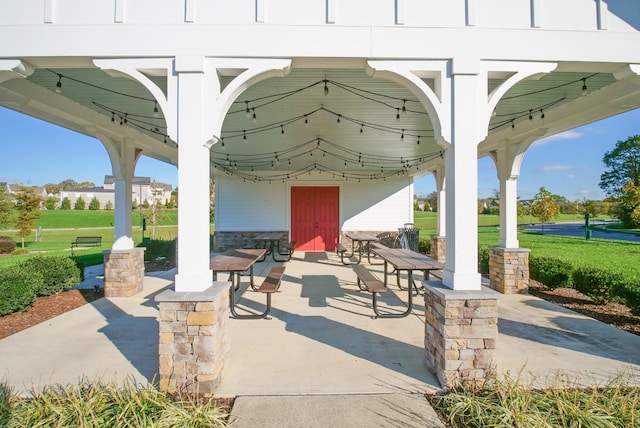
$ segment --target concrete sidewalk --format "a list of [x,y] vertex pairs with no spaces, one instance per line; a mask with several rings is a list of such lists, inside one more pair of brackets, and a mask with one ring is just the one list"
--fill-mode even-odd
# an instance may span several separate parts
[[[231,415],[239,427],[416,426],[442,426],[422,394],[441,390],[438,381],[424,366],[424,308],[422,299],[416,299],[412,314],[402,319],[372,319],[371,295],[358,291],[352,269],[341,264],[333,253],[296,253],[287,266],[280,292],[273,296],[272,320],[247,320],[229,319],[230,352],[217,395],[221,397],[237,397]],[[153,296],[171,285],[175,271],[146,274],[143,292],[131,298],[100,299],[0,341],[0,375],[19,392],[25,394],[44,385],[77,383],[82,377],[120,382],[127,379],[143,384],[154,383],[158,372],[158,311]],[[502,296],[499,302],[498,372],[515,376],[522,371],[522,380],[537,379],[535,385],[541,386],[560,369],[585,385],[601,385],[622,372],[637,382],[640,376],[640,337],[625,332],[528,295]],[[243,278],[238,311],[259,311],[264,308],[264,295],[247,291],[247,278]],[[379,303],[388,311],[403,311],[407,293],[393,288]],[[270,261],[256,264],[255,273],[259,281],[274,263]],[[91,289],[101,273],[97,267],[96,277],[86,283]],[[382,272],[381,266],[372,266],[371,270]]]

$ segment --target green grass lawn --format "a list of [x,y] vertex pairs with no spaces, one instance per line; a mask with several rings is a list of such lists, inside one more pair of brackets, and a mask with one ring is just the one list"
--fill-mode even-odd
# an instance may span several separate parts
[[[34,228],[41,227],[44,229],[78,228],[113,227],[114,217],[114,211],[98,210],[94,211],[90,210],[84,210],[80,211],[74,210],[44,210],[35,223]],[[159,223],[159,225],[177,225],[177,209],[162,211],[164,217]],[[132,221],[134,226],[140,226],[141,222],[141,215],[139,211],[132,212]],[[150,227],[149,221],[146,226]]]

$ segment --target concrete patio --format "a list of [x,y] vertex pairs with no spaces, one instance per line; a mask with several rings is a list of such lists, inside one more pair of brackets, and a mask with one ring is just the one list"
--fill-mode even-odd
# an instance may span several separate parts
[[[422,297],[415,299],[413,314],[401,319],[372,319],[371,295],[358,291],[352,269],[341,264],[334,253],[295,253],[287,268],[280,290],[274,297],[270,320],[230,320],[230,354],[217,395],[242,397],[334,395],[398,394],[407,397],[440,390],[439,382],[424,366],[424,309]],[[144,292],[130,298],[101,299],[0,341],[0,375],[21,394],[54,383],[74,383],[83,377],[121,381],[128,379],[144,384],[155,381],[158,371],[158,311],[153,296],[171,285],[175,271],[146,274]],[[529,295],[510,295],[499,299],[498,372],[537,377],[539,386],[559,371],[571,375],[585,385],[601,384],[621,373],[638,382],[640,378],[640,338]],[[390,311],[403,311],[407,294],[391,285],[392,292],[381,297],[381,306]],[[238,305],[238,311],[261,311],[264,307],[264,295],[244,290]],[[257,281],[267,273],[273,260],[255,264]],[[370,268],[381,276],[383,266],[375,265]],[[242,288],[247,289],[248,277],[243,277]]]

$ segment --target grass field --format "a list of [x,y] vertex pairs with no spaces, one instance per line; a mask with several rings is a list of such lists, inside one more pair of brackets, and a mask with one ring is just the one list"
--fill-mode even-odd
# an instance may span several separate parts
[[[35,223],[34,228],[41,227],[44,229],[79,228],[113,227],[114,217],[114,211],[98,210],[94,211],[90,210],[84,210],[80,211],[74,210],[45,210]],[[177,225],[177,209],[163,211],[164,217],[159,223],[159,225]],[[141,215],[139,211],[132,212],[132,221],[134,226],[140,226],[141,220]],[[149,222],[146,226],[150,227]]]
[[[599,266],[622,272],[633,277],[640,278],[640,245],[636,243],[596,239],[586,240],[584,238],[537,234],[520,230],[518,237],[521,247],[531,249],[533,255],[557,257],[571,262],[579,266],[588,265]],[[89,264],[101,262],[102,251],[110,248],[113,242],[113,211],[44,211],[38,223],[44,230],[41,240],[35,243],[33,234],[26,238],[26,248],[33,254],[44,252],[51,254],[69,254],[71,242],[78,236],[102,236],[102,246],[79,250],[75,253],[86,259]],[[478,243],[482,246],[496,246],[499,239],[499,217],[494,215],[479,215]],[[436,231],[437,214],[429,212],[416,212],[414,218],[415,227],[420,228],[420,238],[427,241]],[[177,225],[156,226],[155,239],[174,239],[177,235]],[[142,242],[142,232],[137,223],[138,213],[133,213],[134,217],[133,239],[136,244]],[[0,257],[0,266],[12,264],[30,255]],[[555,221],[583,221],[582,216],[570,215],[562,215]],[[177,222],[177,210],[171,210],[165,223]],[[529,216],[520,217],[520,224],[537,223],[535,219]],[[0,235],[8,235],[20,242],[15,233],[10,231],[0,231]],[[144,236],[151,237],[152,230],[149,226]]]

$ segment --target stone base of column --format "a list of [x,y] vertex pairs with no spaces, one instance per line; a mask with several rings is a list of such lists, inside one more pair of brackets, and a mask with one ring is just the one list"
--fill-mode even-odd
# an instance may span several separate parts
[[229,353],[229,344],[227,326],[229,315],[229,292],[230,282],[214,282],[210,288],[201,292],[176,292],[172,290],[166,290],[155,297],[155,301],[159,303],[159,387],[161,391],[172,393],[179,392],[197,396],[211,396],[220,383],[223,369]]
[[489,268],[490,282],[489,287],[504,294],[512,294],[523,293],[527,291],[529,286],[529,254],[530,250],[525,248],[514,248],[490,247],[490,253]]
[[444,263],[446,259],[446,237],[437,235],[432,235],[430,238],[430,243],[431,247],[430,252],[430,256],[436,260]]
[[144,278],[144,248],[134,248],[126,250],[107,250],[103,252],[104,260],[104,293],[105,297],[129,297],[137,293],[142,291]]
[[461,385],[481,387],[489,380],[494,380],[496,376],[496,345],[498,333],[497,321],[498,317],[497,301],[499,294],[487,288],[477,291],[459,291],[450,289],[435,281],[425,281],[425,302],[426,318],[425,345],[426,353],[425,364],[430,371],[436,375],[443,388],[450,389]]

